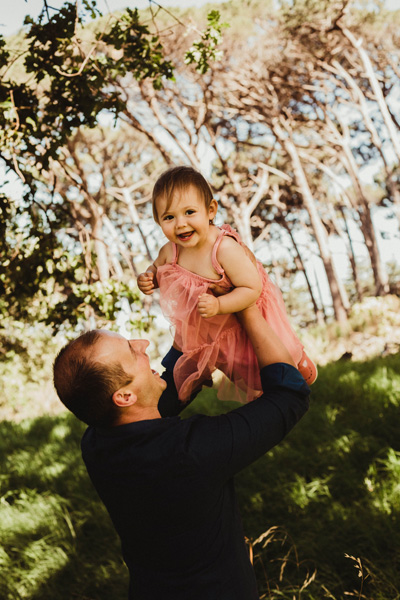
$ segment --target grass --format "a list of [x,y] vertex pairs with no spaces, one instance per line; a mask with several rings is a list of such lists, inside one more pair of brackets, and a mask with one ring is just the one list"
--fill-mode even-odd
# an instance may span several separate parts
[[57,600],[65,599],[94,600],[106,598],[127,599],[127,576],[122,562],[119,544],[106,512],[93,490],[80,457],[79,442],[84,426],[67,413],[53,418],[42,417],[18,424],[2,421],[0,428],[1,479],[0,484],[0,567],[2,574],[0,586],[0,599],[5,600],[31,599],[36,600]]
[[[260,589],[269,598],[281,598],[285,588],[286,598],[321,598],[325,597],[344,598],[354,590],[358,593],[363,582],[362,597],[378,600],[393,600],[400,597],[400,423],[399,415],[400,395],[400,355],[395,355],[360,363],[340,361],[322,368],[318,379],[312,388],[311,405],[309,412],[283,443],[238,475],[236,484],[247,537],[256,541],[261,533],[275,527],[279,529],[264,549],[261,542],[254,547],[255,563]],[[362,561],[364,581],[358,574],[351,556]],[[299,591],[316,569],[315,579]],[[216,402],[207,405],[216,410]],[[298,589],[294,597],[291,591],[293,587]]]
[[[400,600],[400,438],[399,434],[400,356],[394,355],[362,363],[340,362],[323,367],[312,391],[310,411],[282,444],[237,476],[236,485],[246,533],[252,553],[262,598],[273,600],[310,600],[355,598],[373,600]],[[128,582],[117,539],[107,514],[92,488],[81,460],[79,444],[84,426],[70,415],[65,413],[58,416],[31,419],[20,422],[0,421],[0,599],[5,600],[106,600],[126,600]],[[212,390],[206,390],[185,413],[202,412],[212,414],[231,408],[227,402],[221,406]]]

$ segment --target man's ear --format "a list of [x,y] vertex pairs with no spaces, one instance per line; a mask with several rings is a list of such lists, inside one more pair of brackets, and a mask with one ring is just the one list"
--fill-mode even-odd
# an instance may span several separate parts
[[120,389],[113,393],[112,398],[113,403],[117,406],[121,408],[127,407],[132,405],[136,403],[137,399],[136,393],[135,395],[132,390],[126,387]]

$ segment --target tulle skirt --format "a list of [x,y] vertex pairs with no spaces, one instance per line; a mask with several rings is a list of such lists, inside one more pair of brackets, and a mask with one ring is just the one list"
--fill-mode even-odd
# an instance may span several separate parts
[[[178,360],[174,369],[174,377],[180,400],[185,402],[198,387],[210,380],[216,368],[224,374],[218,389],[218,397],[223,400],[235,400],[243,403],[251,401],[262,393],[258,363],[251,344],[244,330],[234,315],[219,315],[206,319],[201,317],[197,309],[198,298],[203,293],[207,292],[211,281],[188,271],[174,263],[160,267],[157,274],[161,296],[160,302],[163,313],[171,323],[176,346],[184,353]],[[257,304],[263,316],[287,347],[297,365],[302,357],[303,346],[292,329],[288,319],[281,292],[270,279],[262,265],[258,262],[258,269],[263,285]]]

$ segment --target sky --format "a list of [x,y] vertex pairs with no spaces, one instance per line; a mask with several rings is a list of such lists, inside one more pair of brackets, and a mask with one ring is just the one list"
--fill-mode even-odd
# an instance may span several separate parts
[[[7,36],[15,33],[23,26],[24,17],[28,14],[33,17],[37,17],[43,7],[43,0],[0,0],[0,34]],[[97,0],[97,6],[104,14],[127,7],[133,7],[143,8],[148,6],[148,0]],[[199,6],[208,2],[212,4],[219,4],[224,0],[157,0],[160,4],[166,7],[177,6]],[[385,0],[386,8],[393,10],[400,9],[400,0]],[[48,4],[55,8],[60,8],[66,0],[49,0]]]
[[[35,18],[39,15],[44,5],[43,0],[0,0],[0,33],[4,36],[13,35],[22,27],[25,16],[29,15]],[[145,8],[149,6],[148,0],[97,0],[97,8],[104,14],[128,7],[135,8]],[[213,4],[219,4],[224,0],[158,0],[158,3],[165,7],[178,6],[200,6],[208,1]],[[49,0],[48,5],[55,8],[59,8],[64,4],[66,0]]]

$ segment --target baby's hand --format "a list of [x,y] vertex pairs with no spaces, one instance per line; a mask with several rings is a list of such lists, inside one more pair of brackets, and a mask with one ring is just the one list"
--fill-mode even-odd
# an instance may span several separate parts
[[209,294],[205,293],[199,296],[198,304],[198,308],[200,315],[204,318],[208,318],[217,315],[219,311],[219,303],[218,298]]
[[154,291],[155,286],[154,283],[154,273],[150,272],[151,271],[146,271],[138,276],[137,281],[138,286],[141,292],[147,295],[151,295]]

